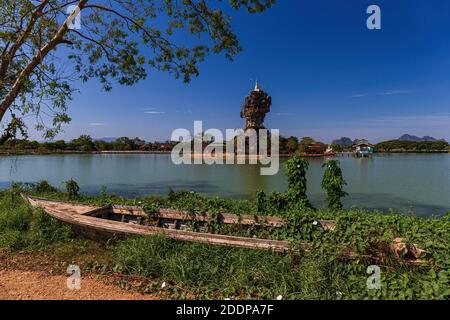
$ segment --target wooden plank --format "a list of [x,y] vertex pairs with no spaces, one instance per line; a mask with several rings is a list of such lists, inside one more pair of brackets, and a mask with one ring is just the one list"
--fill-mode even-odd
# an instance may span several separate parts
[[[284,221],[281,217],[267,216],[260,216],[256,217],[251,215],[238,215],[227,213],[221,213],[222,223],[229,224],[254,225],[272,227],[278,228],[283,226]],[[210,219],[207,214],[189,214],[188,212],[179,210],[162,208],[155,213],[155,217],[178,220],[206,222]],[[142,215],[146,215],[148,214],[139,207],[129,206],[113,206],[114,212],[118,214]],[[317,220],[323,226],[325,230],[333,230],[335,227],[335,222],[332,220]]]

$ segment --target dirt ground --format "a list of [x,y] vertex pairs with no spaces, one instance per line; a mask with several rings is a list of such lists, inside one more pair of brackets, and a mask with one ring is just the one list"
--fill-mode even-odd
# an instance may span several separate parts
[[73,289],[73,290],[67,288],[67,277],[60,275],[50,275],[36,271],[8,270],[0,270],[0,300],[92,300],[152,300],[155,298],[150,295],[145,295],[135,292],[123,290],[118,286],[107,283],[106,279],[102,279],[97,276],[90,275],[81,278],[80,286],[80,290]]
[[[102,260],[100,256],[92,256],[89,254],[79,254],[74,260],[62,259],[55,253],[51,255],[24,253],[8,253],[0,250],[0,300],[16,300],[20,299],[33,300],[151,300],[158,299],[158,294],[143,294],[136,290],[132,289],[128,290],[120,286],[121,278],[116,275],[104,274],[86,271],[86,261],[96,260]],[[68,276],[66,273],[67,266],[71,264],[80,265],[81,273],[80,290],[73,289],[69,289],[67,283]]]

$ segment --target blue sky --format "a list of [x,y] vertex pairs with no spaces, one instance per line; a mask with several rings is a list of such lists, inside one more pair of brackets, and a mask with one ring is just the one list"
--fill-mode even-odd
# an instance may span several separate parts
[[[308,136],[327,142],[339,137],[368,138],[373,142],[395,138],[404,133],[450,139],[450,2],[445,0],[421,1],[342,0],[336,1],[314,0],[309,1],[279,0],[275,6],[261,15],[249,15],[243,12],[233,13],[233,25],[240,38],[244,50],[231,63],[220,56],[212,56],[200,66],[200,76],[187,85],[167,74],[151,71],[147,79],[132,87],[115,86],[112,92],[105,93],[96,81],[78,85],[80,92],[71,103],[69,111],[73,120],[57,138],[71,139],[85,132],[96,138],[102,137],[137,136],[147,140],[167,140],[175,128],[186,128],[193,131],[193,120],[203,120],[204,128],[237,128],[243,126],[243,120],[239,116],[242,101],[252,88],[256,78],[273,98],[272,110],[265,120],[268,128],[279,128],[283,135]],[[381,7],[382,30],[368,30],[366,26],[366,9],[372,3]]]

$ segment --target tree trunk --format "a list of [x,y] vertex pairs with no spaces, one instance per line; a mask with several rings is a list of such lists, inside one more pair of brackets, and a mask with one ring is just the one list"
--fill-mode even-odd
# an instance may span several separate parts
[[[24,82],[29,77],[36,67],[40,64],[50,51],[56,48],[56,46],[64,41],[63,38],[68,30],[68,23],[73,20],[78,13],[74,12],[65,20],[63,24],[53,38],[43,47],[38,51],[26,67],[20,73],[12,87],[2,100],[0,104],[0,123],[3,118],[6,112],[11,106],[19,94]],[[78,5],[81,11],[84,7],[88,1],[88,0],[79,0]]]

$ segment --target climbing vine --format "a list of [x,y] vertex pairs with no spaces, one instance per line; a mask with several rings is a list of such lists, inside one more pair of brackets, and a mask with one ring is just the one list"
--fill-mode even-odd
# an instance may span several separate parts
[[331,212],[342,210],[343,206],[341,199],[349,194],[342,189],[347,184],[343,177],[341,169],[337,160],[330,160],[323,164],[323,166],[325,169],[321,186],[326,190],[327,194],[326,200],[328,208]]
[[286,162],[285,168],[288,179],[288,184],[287,197],[291,205],[296,206],[311,207],[311,206],[306,193],[307,191],[307,183],[306,172],[309,166],[308,162],[304,159],[297,156],[294,156]]

